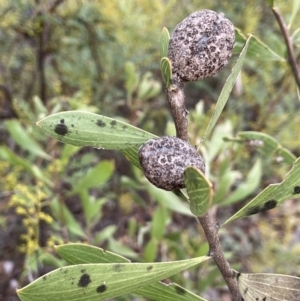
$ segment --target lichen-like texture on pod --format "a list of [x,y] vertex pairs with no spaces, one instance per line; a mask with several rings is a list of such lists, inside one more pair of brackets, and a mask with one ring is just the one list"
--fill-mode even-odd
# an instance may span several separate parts
[[235,38],[234,26],[229,20],[225,18],[223,13],[219,13],[209,10],[202,10],[193,13],[176,26],[169,42],[169,51],[168,56],[172,63],[172,67],[173,77],[179,77],[183,82],[194,81],[214,75],[224,67],[227,63],[232,54]]
[[198,168],[204,173],[205,169],[205,164],[203,159],[194,147],[188,143],[176,137],[165,136],[158,138],[149,140],[140,147],[139,152],[139,159],[145,175],[150,182],[159,188],[167,190],[171,190],[183,188],[185,187],[184,178],[184,171],[186,167],[192,166]]

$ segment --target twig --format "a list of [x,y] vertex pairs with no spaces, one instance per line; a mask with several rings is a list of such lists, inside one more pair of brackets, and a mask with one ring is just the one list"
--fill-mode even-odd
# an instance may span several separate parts
[[170,109],[171,112],[174,120],[176,131],[177,137],[183,140],[188,142],[188,111],[186,110],[184,102],[185,102],[184,89],[184,83],[178,80],[176,81],[173,76],[172,82],[174,82],[169,90],[167,88],[167,97]]
[[272,10],[279,25],[286,44],[288,55],[288,64],[289,62],[291,68],[297,85],[300,90],[300,74],[293,48],[290,36],[288,27],[286,25],[278,8],[276,7],[272,7]]
[[218,235],[217,226],[207,212],[204,216],[197,218],[202,226],[206,236],[209,246],[209,255],[213,258],[221,273],[233,297],[233,301],[237,301],[241,300],[241,296],[238,287],[236,279],[234,278],[234,274],[228,262],[225,257],[221,247]]
[[[214,260],[223,276],[226,283],[233,297],[233,301],[238,301],[242,300],[241,297],[236,280],[228,262],[225,257],[220,244],[217,228],[211,217],[207,213],[203,216],[197,218],[201,224],[206,235],[210,250],[209,254]],[[187,117],[188,113],[185,107],[184,102],[184,96],[183,83],[173,78],[172,79],[173,84],[171,89],[167,90],[167,96],[171,112],[172,113],[176,129],[177,137],[183,140],[188,141],[188,121]]]

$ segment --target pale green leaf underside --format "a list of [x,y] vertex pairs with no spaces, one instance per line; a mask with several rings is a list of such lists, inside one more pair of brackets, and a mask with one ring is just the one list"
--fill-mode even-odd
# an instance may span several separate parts
[[283,182],[276,184],[271,184],[245,206],[225,222],[224,225],[237,219],[245,217],[272,209],[280,205],[284,200],[291,199],[300,198],[300,157],[295,162],[293,167],[287,175],[285,180]]
[[161,45],[160,52],[161,58],[166,57],[168,57],[168,49],[170,37],[168,30],[166,27],[164,27],[161,34],[161,39],[160,41]]
[[288,164],[292,164],[296,160],[296,156],[287,149],[282,146],[278,141],[271,136],[264,133],[252,131],[248,131],[246,132],[239,132],[235,138],[224,138],[225,141],[249,142],[253,147],[255,147],[264,154],[268,156],[276,156],[281,157],[284,163]]
[[78,243],[69,243],[67,244],[60,245],[55,248],[59,255],[61,257],[65,260],[72,265],[78,264],[101,263],[128,263],[131,261],[124,257],[119,255],[102,249],[97,247],[86,244]]
[[148,140],[157,136],[145,131],[144,131],[129,124],[104,116],[88,112],[78,111],[70,111],[66,112],[62,112],[51,115],[35,123],[50,136],[62,142],[78,146],[89,146],[97,148],[112,149],[125,149],[134,146],[139,146]]
[[292,276],[276,274],[264,274],[260,273],[256,274],[242,274],[238,273],[236,277],[237,279],[240,292],[245,301],[265,300],[278,301],[296,301],[300,300],[300,278]]
[[[100,263],[127,263],[131,261],[121,256],[102,249],[92,246],[84,244],[67,244],[56,247],[58,254],[63,258],[70,264]],[[183,301],[205,301],[205,300],[188,291],[174,283],[167,285],[161,282],[158,282],[142,288],[137,289],[134,293],[142,296],[149,299],[159,301],[170,301],[174,300]]]
[[171,62],[167,57],[163,57],[161,60],[160,65],[162,76],[163,78],[167,88],[169,89],[171,85],[172,80],[172,67]]
[[138,158],[138,153],[139,147],[130,147],[132,148],[128,148],[121,150],[121,151],[131,163],[132,163],[137,167],[141,169],[142,169]]
[[204,141],[207,136],[209,136],[211,132],[219,118],[221,113],[222,113],[223,109],[226,104],[235,82],[238,74],[240,71],[243,63],[246,56],[247,49],[251,38],[251,34],[246,42],[246,43],[239,56],[231,72],[231,73],[227,79],[225,84],[220,94],[215,108],[209,123],[207,127],[203,138]]
[[184,179],[186,187],[190,202],[190,208],[192,213],[196,216],[200,216],[204,215],[207,211],[212,200],[213,191],[212,189],[212,185],[208,179],[204,175],[201,171],[196,168],[192,167],[186,167],[184,174]]
[[119,263],[81,264],[64,267],[51,272],[36,280],[27,286],[17,291],[18,294],[22,301],[58,301],[62,300],[67,301],[94,301],[104,300],[136,291],[144,286],[148,286],[168,277],[183,270],[198,264],[210,258],[208,257],[200,257],[186,260],[164,263]]

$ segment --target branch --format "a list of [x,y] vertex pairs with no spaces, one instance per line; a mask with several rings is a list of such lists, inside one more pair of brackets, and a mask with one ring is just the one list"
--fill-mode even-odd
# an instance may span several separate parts
[[233,300],[236,301],[242,300],[234,274],[228,262],[225,257],[221,247],[218,235],[217,226],[207,212],[204,216],[197,218],[202,226],[206,236],[209,246],[209,255],[213,258],[221,273],[233,297]]
[[184,102],[185,102],[184,89],[184,83],[178,80],[176,81],[174,77],[173,76],[172,81],[173,83],[169,91],[167,88],[167,97],[170,109],[171,112],[174,120],[177,136],[179,138],[183,140],[188,142],[188,111],[186,110]]
[[[213,258],[219,269],[233,297],[233,301],[238,301],[242,300],[238,287],[237,282],[232,271],[228,262],[225,257],[221,247],[216,226],[209,214],[208,213],[203,216],[197,218],[201,224],[206,235],[210,250],[209,255]],[[167,96],[170,108],[175,124],[176,129],[177,137],[185,141],[188,141],[188,122],[187,117],[188,113],[185,107],[184,103],[184,99],[183,82],[176,80],[176,76],[172,78],[173,85],[170,90],[167,90]]]
[[286,44],[288,55],[288,64],[289,62],[291,68],[297,85],[300,90],[300,74],[293,48],[289,32],[289,30],[284,21],[277,7],[272,7],[272,10],[279,25]]

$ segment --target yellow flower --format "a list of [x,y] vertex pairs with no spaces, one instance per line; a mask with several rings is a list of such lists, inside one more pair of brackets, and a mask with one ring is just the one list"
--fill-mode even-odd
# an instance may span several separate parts
[[23,208],[25,207],[17,207],[16,209],[16,213],[19,215],[26,215],[27,213],[27,211]]

